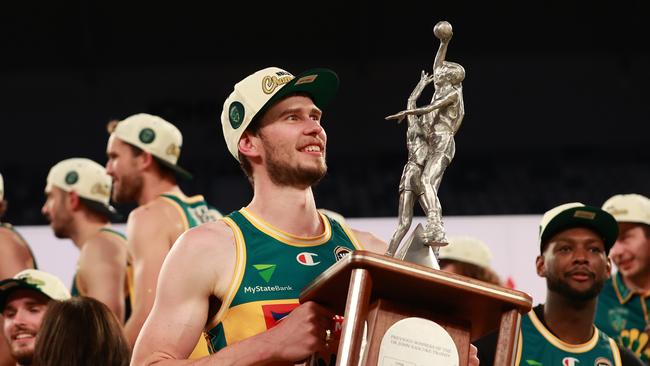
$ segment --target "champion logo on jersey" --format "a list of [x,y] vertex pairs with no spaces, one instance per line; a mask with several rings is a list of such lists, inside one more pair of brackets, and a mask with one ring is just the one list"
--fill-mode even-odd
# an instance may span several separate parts
[[307,252],[301,252],[296,256],[296,260],[301,264],[307,266],[313,266],[317,265],[321,263],[317,258],[318,254]]
[[612,361],[604,357],[600,357],[595,360],[594,366],[613,366],[613,365]]
[[342,259],[348,254],[352,251],[349,248],[341,246],[337,246],[334,250],[335,260],[338,261]]
[[565,357],[562,361],[562,366],[576,366],[578,365],[580,361],[577,359],[573,357]]

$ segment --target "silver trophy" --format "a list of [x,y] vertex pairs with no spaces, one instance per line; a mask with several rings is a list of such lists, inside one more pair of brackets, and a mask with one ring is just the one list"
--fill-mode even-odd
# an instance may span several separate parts
[[[451,24],[445,21],[439,21],[434,28],[434,35],[441,41],[435,57],[431,76],[423,70],[419,81],[407,101],[407,109],[385,118],[400,121],[407,118],[407,137],[408,159],[403,171],[399,188],[400,195],[398,213],[399,220],[397,228],[391,239],[386,255],[438,269],[437,253],[438,247],[448,245],[442,220],[441,206],[437,193],[445,170],[455,155],[454,135],[458,131],[464,116],[462,85],[465,75],[464,67],[456,63],[445,61],[448,44],[453,34]],[[414,204],[417,198],[427,218],[426,226],[418,225],[412,234],[400,248],[400,244],[411,226]],[[416,103],[422,92],[433,81],[435,91],[430,104],[418,108]]]

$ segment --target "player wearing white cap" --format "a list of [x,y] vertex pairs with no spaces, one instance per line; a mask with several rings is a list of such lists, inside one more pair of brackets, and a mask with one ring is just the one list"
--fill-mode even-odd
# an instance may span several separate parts
[[[329,365],[332,358],[327,329],[332,329],[332,313],[314,302],[298,303],[299,293],[306,284],[351,250],[362,248],[383,253],[387,245],[370,234],[354,231],[318,212],[311,188],[325,175],[327,138],[322,121],[322,110],[333,96],[338,86],[338,77],[329,69],[313,69],[296,76],[282,69],[271,67],[256,72],[237,83],[224,104],[221,122],[227,146],[234,158],[238,160],[253,186],[254,194],[249,204],[218,222],[205,225],[189,231],[181,238],[169,255],[162,271],[155,305],[136,344],[132,364],[137,365],[170,365],[177,364],[216,365],[253,365],[264,364],[291,365],[301,362],[314,353],[319,353],[318,364]],[[185,362],[193,343],[203,330],[208,333],[214,355],[191,363]]]
[[37,270],[29,269],[20,272],[11,278],[0,281],[0,311],[3,316],[3,342],[9,342],[11,356],[15,359],[13,365],[24,366],[31,365],[34,357],[35,340],[40,328],[43,317],[50,301],[61,301],[70,298],[68,290],[58,278],[48,273]]
[[[191,175],[177,164],[181,151],[183,141],[181,133],[173,124],[157,116],[141,113],[109,124],[109,138],[106,151],[108,158],[106,169],[113,181],[112,200],[119,203],[134,202],[139,206],[130,213],[127,223],[127,234],[129,251],[133,258],[135,295],[133,311],[125,326],[125,332],[130,345],[134,344],[142,326],[152,308],[156,293],[156,285],[163,261],[179,236],[188,229],[216,218],[201,195],[189,197],[184,194],[177,184],[176,175],[191,179]],[[202,343],[197,345],[195,357],[209,354],[204,339]]]
[[619,235],[610,252],[610,258],[617,267],[617,271],[605,285],[599,297],[598,308],[596,316],[596,324],[613,338],[617,340],[620,346],[627,348],[644,361],[650,366],[650,198],[637,194],[620,194],[612,197],[603,204],[603,209],[611,214],[618,221]]
[[93,161],[85,158],[70,158],[55,164],[49,171],[45,188],[46,199],[41,211],[47,218],[56,237],[71,239],[80,251],[76,272],[71,288],[72,295],[93,297],[107,305],[122,324],[125,320],[131,307],[130,296],[128,255],[125,236],[111,228],[110,219],[119,217],[114,208],[109,204],[111,188],[111,179],[106,173],[104,167]]

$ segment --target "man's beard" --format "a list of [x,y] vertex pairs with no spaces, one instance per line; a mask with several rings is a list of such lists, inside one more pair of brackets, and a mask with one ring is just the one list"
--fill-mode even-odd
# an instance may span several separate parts
[[604,280],[594,279],[593,285],[588,289],[581,291],[573,288],[565,281],[553,275],[547,274],[547,289],[556,293],[558,293],[569,299],[570,299],[582,302],[596,298],[604,286]]
[[16,360],[17,364],[27,366],[27,365],[31,365],[33,362],[34,352],[34,348],[28,349],[21,348],[16,350],[14,350],[12,346],[12,348],[11,353],[12,357]]
[[143,184],[143,178],[138,175],[130,176],[124,175],[120,179],[119,189],[113,189],[112,196],[113,201],[117,203],[127,203],[136,202],[142,190]]
[[268,150],[266,168],[270,178],[273,183],[280,186],[288,186],[306,189],[313,186],[319,182],[325,175],[327,171],[327,166],[325,160],[325,153],[323,152],[322,164],[314,168],[308,168],[297,166],[291,166],[282,160],[281,156],[285,154],[278,148],[271,143],[266,142],[265,148]]

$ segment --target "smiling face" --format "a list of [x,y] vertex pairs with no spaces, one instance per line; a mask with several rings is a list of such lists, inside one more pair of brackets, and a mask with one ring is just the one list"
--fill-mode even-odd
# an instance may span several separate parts
[[[619,271],[624,277],[641,280],[646,279],[650,276],[650,239],[642,224],[628,223],[619,223],[619,235],[614,245],[610,251],[610,257],[616,265]],[[641,284],[645,281],[639,281]]]
[[594,299],[603,287],[604,282],[610,275],[610,264],[605,252],[605,246],[602,238],[590,229],[584,228],[572,228],[560,232],[551,237],[542,254],[537,259],[537,271],[539,275],[546,278],[549,292],[558,294],[572,300],[585,301]]
[[260,122],[261,126],[258,133],[260,156],[271,181],[279,186],[291,186],[301,188],[307,188],[318,182],[325,174],[327,170],[325,155],[327,136],[320,123],[322,113],[308,96],[296,95],[282,100],[269,109]]
[[6,338],[10,346],[11,353],[15,360],[20,364],[31,364],[33,357],[36,336],[40,328],[43,317],[47,309],[50,299],[46,296],[33,290],[25,289],[16,289],[9,296],[2,314],[4,318],[3,331]]

